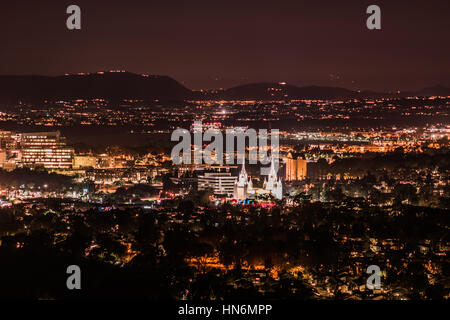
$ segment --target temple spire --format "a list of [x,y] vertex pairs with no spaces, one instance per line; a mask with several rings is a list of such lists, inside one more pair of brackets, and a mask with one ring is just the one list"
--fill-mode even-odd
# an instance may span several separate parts
[[245,155],[243,155],[243,159],[242,164],[241,174],[246,174],[245,165]]
[[276,173],[275,169],[274,158],[272,154],[271,163],[270,174],[268,175],[275,177],[276,177]]

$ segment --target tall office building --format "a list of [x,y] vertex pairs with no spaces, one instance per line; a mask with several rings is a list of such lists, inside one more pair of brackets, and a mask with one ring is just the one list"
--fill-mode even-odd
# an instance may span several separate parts
[[67,147],[65,138],[61,136],[59,131],[54,132],[24,133],[21,137],[21,152],[22,150],[21,164],[26,167],[31,167],[42,166],[47,169],[68,169],[72,167],[72,165],[74,150]]
[[295,156],[293,157],[290,153],[286,159],[286,169],[285,180],[288,181],[295,181],[302,180],[306,178],[307,170],[307,160],[300,158],[302,157]]
[[216,172],[212,173],[207,173],[198,176],[198,191],[202,190],[211,189],[213,190],[216,196],[221,196],[232,197],[234,192],[235,183],[237,179],[237,176],[232,176],[230,172]]

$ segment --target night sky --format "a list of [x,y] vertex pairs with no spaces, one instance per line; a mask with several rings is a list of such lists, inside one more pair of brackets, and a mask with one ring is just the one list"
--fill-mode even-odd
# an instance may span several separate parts
[[[225,88],[244,83],[267,81],[284,81],[297,85],[319,85],[342,86],[350,89],[395,90],[415,90],[435,84],[450,85],[450,0],[406,1],[402,0],[340,1],[252,1],[217,0],[201,1],[104,0],[12,1],[1,0],[0,5],[0,74],[31,74],[58,75],[66,73],[89,72],[113,69],[125,69],[131,72],[168,75],[192,89]],[[80,5],[82,14],[82,31],[71,31],[66,28],[66,7],[71,4]],[[366,7],[371,4],[380,5],[382,12],[382,30],[371,31],[366,28]]]

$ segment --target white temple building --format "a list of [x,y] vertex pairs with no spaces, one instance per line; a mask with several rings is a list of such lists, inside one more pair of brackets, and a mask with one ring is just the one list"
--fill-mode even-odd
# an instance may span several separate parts
[[264,180],[263,188],[253,188],[252,179],[248,175],[245,169],[245,158],[242,164],[242,168],[238,178],[235,183],[234,194],[234,199],[239,200],[244,200],[252,196],[262,194],[270,194],[278,199],[282,199],[282,181],[277,176],[275,169],[274,159],[272,158],[270,171],[268,178]]
[[275,170],[275,166],[273,157],[272,156],[271,166],[269,174],[267,181],[264,181],[263,188],[264,191],[267,191],[264,193],[269,193],[273,195],[274,197],[278,199],[282,199],[282,184],[281,179],[277,177],[277,173]]
[[239,200],[245,200],[251,195],[255,194],[255,190],[253,189],[251,177],[250,179],[245,169],[245,159],[243,160],[241,171],[237,180],[235,183],[234,194],[234,199]]

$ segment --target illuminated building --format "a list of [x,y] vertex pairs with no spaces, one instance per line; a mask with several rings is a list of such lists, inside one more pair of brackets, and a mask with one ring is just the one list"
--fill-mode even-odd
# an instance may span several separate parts
[[236,181],[234,189],[234,199],[239,200],[243,200],[247,199],[248,196],[255,193],[253,187],[251,178],[249,178],[245,169],[245,159],[243,159],[242,168],[237,181]]
[[229,197],[233,196],[235,183],[237,178],[236,176],[232,176],[230,172],[215,172],[213,173],[206,173],[198,176],[198,189],[199,191],[208,189],[212,189],[215,195],[220,196],[225,196]]
[[290,153],[286,159],[286,167],[285,180],[288,181],[295,181],[302,180],[306,177],[307,169],[307,160],[297,157],[295,160]]
[[21,164],[26,167],[31,167],[42,166],[47,169],[68,169],[72,167],[73,155],[73,149],[66,147],[65,137],[61,137],[59,130],[55,132],[25,133],[21,135],[21,149],[22,153]]
[[178,165],[178,177],[180,177],[184,174],[188,172],[192,173],[192,172],[209,170],[221,172],[221,171],[225,171],[227,172],[231,169],[235,169],[238,167],[235,165],[213,164],[180,164],[182,165]]
[[87,155],[75,155],[73,161],[73,169],[85,168],[92,167],[96,167],[97,163],[97,159],[95,156]]
[[245,161],[243,162],[241,171],[238,179],[235,183],[233,195],[234,199],[239,200],[243,200],[251,196],[265,194],[270,194],[277,199],[282,199],[282,184],[281,180],[277,177],[277,173],[276,173],[274,160],[272,157],[270,170],[267,181],[265,178],[263,185],[263,188],[253,188],[252,180],[248,176],[245,169]]
[[269,174],[267,181],[265,180],[263,185],[263,189],[264,189],[262,193],[268,193],[272,194],[275,198],[280,199],[282,199],[282,184],[281,180],[277,177],[277,173],[275,169],[274,159],[272,156],[271,165],[271,166]]
[[0,168],[4,168],[5,164],[6,166],[7,158],[6,151],[0,150]]
[[3,150],[9,150],[16,149],[17,147],[17,136],[15,135],[10,131],[0,131],[0,148]]
[[153,171],[149,170],[145,168],[91,168],[86,170],[86,178],[90,180],[96,184],[101,184],[105,185],[112,184],[116,182],[131,183],[149,183],[148,179],[152,177]]

